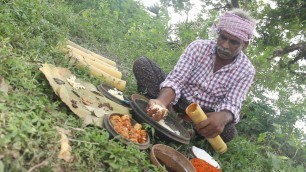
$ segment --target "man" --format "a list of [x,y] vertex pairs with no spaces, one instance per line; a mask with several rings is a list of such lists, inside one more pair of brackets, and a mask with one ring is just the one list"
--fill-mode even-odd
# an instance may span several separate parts
[[[228,12],[226,12],[220,17],[218,25],[215,27],[218,37],[216,41],[206,40],[196,40],[189,45],[181,56],[175,67],[167,76],[155,63],[144,57],[135,61],[133,69],[137,83],[139,92],[146,92],[146,95],[151,98],[148,105],[149,113],[157,119],[163,118],[167,111],[165,109],[170,105],[174,105],[174,109],[178,112],[184,112],[186,107],[193,102],[198,103],[206,113],[208,118],[195,126],[195,128],[198,134],[207,138],[212,138],[220,134],[224,141],[228,142],[235,136],[236,132],[235,124],[239,123],[239,114],[243,100],[244,100],[253,80],[255,73],[255,69],[247,57],[242,51],[246,49],[253,34],[256,22],[244,11],[238,9]],[[156,104],[164,110],[158,110]]]

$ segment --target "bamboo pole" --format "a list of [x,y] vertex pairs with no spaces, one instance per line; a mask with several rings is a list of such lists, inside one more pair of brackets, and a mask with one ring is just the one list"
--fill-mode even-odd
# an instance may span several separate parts
[[76,52],[76,53],[81,55],[85,58],[90,59],[93,61],[95,61],[109,67],[110,68],[116,69],[117,71],[117,68],[116,67],[111,65],[100,59],[96,58],[89,54],[76,48],[69,45],[67,45],[67,48],[71,50],[72,51]]
[[113,66],[116,66],[116,62],[113,61],[104,57],[89,50],[84,48],[69,40],[68,41],[68,45],[69,45],[78,49],[85,52],[86,53],[91,55],[96,58],[101,60]]
[[71,55],[70,57],[72,57],[77,62],[76,65],[80,67],[88,67],[91,74],[96,77],[104,81],[108,84],[121,91],[124,91],[126,86],[126,81],[119,79],[93,66],[86,63],[87,62],[81,59],[83,58],[79,58],[75,56]]
[[85,58],[81,55],[74,51],[70,51],[69,56],[73,56],[79,59],[80,60],[84,61],[89,65],[91,65],[107,73],[112,76],[117,78],[120,79],[122,78],[122,73],[120,71],[116,70],[113,68],[101,63],[99,63],[88,58]]

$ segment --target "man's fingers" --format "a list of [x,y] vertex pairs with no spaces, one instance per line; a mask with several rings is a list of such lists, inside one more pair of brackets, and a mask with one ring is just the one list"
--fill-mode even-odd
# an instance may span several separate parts
[[166,114],[167,113],[164,113],[168,111],[151,111],[151,113],[147,113],[156,121],[158,121],[164,118]]
[[196,129],[199,134],[207,138],[209,138],[216,137],[219,133],[219,132],[215,126],[210,124],[212,123],[210,122],[209,119],[205,120],[196,125]]
[[209,133],[207,136],[207,138],[213,138],[219,135],[218,134],[218,133]]
[[152,117],[155,121],[158,121],[162,119],[164,117],[158,114],[153,114]]
[[208,130],[206,130],[205,135],[205,137],[210,138],[214,137],[218,135],[218,133],[215,133],[217,132],[212,129]]
[[156,101],[153,99],[151,99],[148,103],[146,110],[147,114],[152,117],[155,121],[158,121],[162,119],[167,115],[168,111],[168,109],[166,108],[157,101]]
[[168,112],[168,109],[163,108],[165,109],[162,110],[162,114],[165,116]]
[[209,123],[208,124],[207,120],[203,120],[203,121],[197,124],[196,125],[196,129],[199,130],[204,129]]
[[219,135],[220,133],[220,131],[213,127],[209,125],[205,127],[200,128],[202,127],[196,127],[197,132],[201,135],[207,138],[213,138]]

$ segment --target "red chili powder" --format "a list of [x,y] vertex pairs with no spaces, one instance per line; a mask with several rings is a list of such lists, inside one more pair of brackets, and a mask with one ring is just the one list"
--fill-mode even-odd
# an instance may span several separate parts
[[196,170],[196,172],[220,172],[222,171],[218,169],[205,161],[201,159],[197,158],[194,158],[189,161],[192,163]]

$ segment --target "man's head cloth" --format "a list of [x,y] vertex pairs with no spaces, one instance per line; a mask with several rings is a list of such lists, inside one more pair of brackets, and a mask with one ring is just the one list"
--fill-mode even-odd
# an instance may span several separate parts
[[217,26],[219,30],[223,30],[232,35],[235,36],[244,41],[248,41],[252,38],[254,29],[255,29],[256,23],[257,22],[253,21],[242,18],[241,17],[230,12],[226,12],[221,16],[220,17],[219,22],[218,26]]

